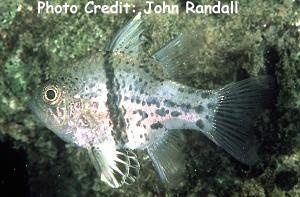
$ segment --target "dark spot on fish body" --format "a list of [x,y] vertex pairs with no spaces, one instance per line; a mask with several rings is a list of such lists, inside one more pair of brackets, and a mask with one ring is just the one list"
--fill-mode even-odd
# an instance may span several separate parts
[[145,106],[146,102],[145,104],[145,101],[142,101],[142,106]]
[[182,116],[182,113],[177,111],[173,111],[172,113],[171,111],[171,116],[176,117],[180,116],[181,114]]
[[125,96],[124,98],[124,102],[125,101],[129,100],[129,97]]
[[139,113],[139,114],[141,117],[141,118],[136,124],[136,126],[140,126],[142,121],[147,118],[148,118],[148,114],[144,111],[140,110],[137,110],[133,112],[134,114]]
[[142,116],[143,119],[148,118],[148,114],[144,111],[140,110],[138,110],[139,115]]
[[212,121],[212,117],[208,115],[206,115],[205,118],[210,124]]
[[169,110],[164,110],[166,109],[162,107],[162,108],[156,110],[155,113],[159,115],[160,116],[164,117],[165,116],[169,113]]
[[215,104],[213,103],[208,103],[207,106],[209,110],[210,108],[210,110],[215,108]]
[[169,100],[164,100],[163,103],[165,107],[174,107],[176,104],[173,102]]
[[149,139],[148,134],[144,133],[145,140],[148,141],[149,141]]
[[141,140],[143,137],[143,135],[141,133],[140,136]]
[[204,125],[203,120],[200,119],[196,121],[196,126],[200,129],[204,129]]
[[152,104],[157,106],[159,108],[160,107],[160,103],[158,98],[154,97],[148,97],[146,100],[147,105],[149,106],[153,105]]
[[200,114],[204,111],[204,107],[201,105],[197,105],[199,106],[194,107],[194,109],[196,113]]
[[132,85],[129,85],[129,91],[132,91]]
[[156,122],[156,123],[151,124],[150,128],[152,129],[156,129],[156,130],[160,128],[163,128],[163,126],[160,122]]
[[140,104],[141,102],[140,98],[137,98],[136,101],[137,104]]
[[189,104],[181,104],[180,107],[182,110],[183,111],[187,113],[187,111],[188,113],[191,108],[191,105]]

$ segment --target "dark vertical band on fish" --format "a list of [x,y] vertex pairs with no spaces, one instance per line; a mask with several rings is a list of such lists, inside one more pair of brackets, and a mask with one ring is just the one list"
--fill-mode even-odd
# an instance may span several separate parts
[[124,144],[128,142],[128,138],[125,129],[126,131],[126,123],[124,117],[124,113],[125,113],[122,109],[120,105],[120,102],[122,97],[120,93],[119,94],[120,85],[115,77],[115,73],[113,65],[111,61],[111,54],[110,52],[106,52],[105,57],[104,67],[107,80],[106,84],[108,92],[106,105],[108,106],[110,119],[113,125],[112,135],[113,135],[116,142],[120,145]]

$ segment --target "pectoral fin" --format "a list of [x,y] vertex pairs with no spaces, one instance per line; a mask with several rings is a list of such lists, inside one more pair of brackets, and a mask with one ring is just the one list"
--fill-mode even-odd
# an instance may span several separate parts
[[109,147],[93,147],[88,150],[91,160],[97,172],[101,176],[101,180],[110,186],[110,187],[117,188],[125,184],[130,184],[134,182],[137,178],[139,174],[139,170],[140,166],[135,153],[129,150],[122,150],[120,151],[115,149],[113,145]]

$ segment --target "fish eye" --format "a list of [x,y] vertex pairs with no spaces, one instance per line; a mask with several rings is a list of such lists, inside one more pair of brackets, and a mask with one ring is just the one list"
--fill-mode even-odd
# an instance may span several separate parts
[[49,85],[45,87],[43,93],[43,100],[49,104],[52,105],[54,105],[58,103],[60,99],[61,94],[61,90],[56,86],[52,85]]

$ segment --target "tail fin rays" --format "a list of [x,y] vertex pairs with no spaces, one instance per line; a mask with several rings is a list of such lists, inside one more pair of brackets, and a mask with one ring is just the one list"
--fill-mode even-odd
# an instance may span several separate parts
[[222,88],[217,92],[218,96],[218,100],[216,108],[214,109],[213,122],[213,129],[209,133],[211,137],[210,138],[217,144],[222,147],[235,158],[244,163],[250,165],[254,164],[258,159],[254,134],[251,130],[250,123],[251,118],[263,107],[268,103],[274,94],[275,85],[273,77],[268,76],[263,76],[259,77],[251,78],[238,82],[229,84]]

